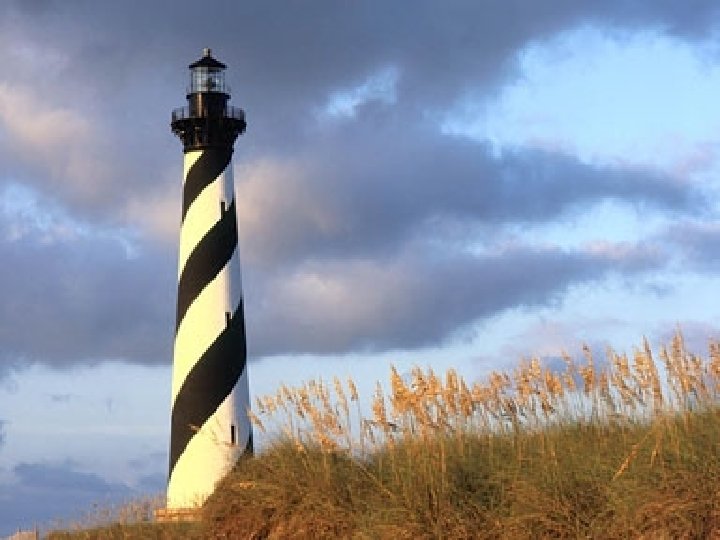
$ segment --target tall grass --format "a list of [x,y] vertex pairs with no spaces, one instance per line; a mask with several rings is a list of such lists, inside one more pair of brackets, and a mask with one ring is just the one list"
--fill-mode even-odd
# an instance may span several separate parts
[[204,532],[198,524],[189,523],[171,523],[160,525],[154,522],[154,515],[156,510],[164,505],[165,499],[164,494],[141,498],[113,506],[97,506],[71,523],[57,523],[47,535],[48,540],[71,540],[114,539],[141,538],[146,539],[171,540],[176,538],[193,539],[201,539],[205,537]]
[[202,509],[201,537],[215,538],[720,538],[720,343],[711,343],[706,358],[688,352],[679,334],[655,355],[646,342],[629,356],[609,350],[603,359],[596,359],[586,347],[579,359],[564,355],[561,369],[552,369],[537,359],[524,360],[511,372],[492,372],[485,381],[469,384],[452,369],[441,375],[418,367],[405,377],[392,368],[387,392],[378,386],[365,413],[354,380],[311,381],[296,388],[281,386],[276,394],[259,398],[251,418],[257,430],[270,432],[273,443],[258,456],[242,459]]
[[281,387],[276,394],[259,398],[252,418],[257,429],[282,434],[259,458],[242,462],[205,506],[205,523],[214,534],[238,534],[259,538],[355,537],[360,538],[705,538],[720,536],[720,413],[717,406],[720,389],[720,344],[712,343],[705,359],[688,352],[679,334],[655,356],[646,342],[629,356],[609,350],[600,361],[586,347],[580,360],[565,355],[562,369],[551,369],[536,359],[524,360],[511,372],[492,372],[486,381],[469,384],[452,369],[440,376],[430,369],[416,368],[405,378],[392,368],[387,393],[379,385],[372,400],[371,414],[363,415],[353,380],[311,381],[297,388]]

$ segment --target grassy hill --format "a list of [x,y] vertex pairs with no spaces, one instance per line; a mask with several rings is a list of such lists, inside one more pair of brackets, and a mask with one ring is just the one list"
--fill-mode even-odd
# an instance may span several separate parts
[[511,373],[492,373],[486,382],[469,385],[452,370],[442,376],[419,368],[403,378],[393,369],[388,392],[376,391],[370,417],[362,417],[353,381],[310,382],[298,388],[281,387],[275,395],[261,398],[255,408],[255,429],[277,432],[276,442],[256,457],[243,459],[204,506],[201,523],[180,528],[150,524],[115,524],[107,528],[54,534],[50,538],[397,538],[720,538],[720,344],[712,342],[707,358],[687,353],[680,335],[655,357],[646,343],[630,357],[610,352],[599,362],[586,350],[580,363],[566,356],[563,369],[552,370],[535,360],[524,361]]

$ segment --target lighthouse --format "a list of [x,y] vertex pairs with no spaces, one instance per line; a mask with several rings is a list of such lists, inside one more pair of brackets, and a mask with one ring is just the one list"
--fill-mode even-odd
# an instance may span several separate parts
[[171,130],[182,142],[184,154],[182,209],[178,262],[178,287],[172,382],[172,402],[167,513],[197,508],[203,503],[244,452],[252,452],[252,433],[247,413],[249,405],[245,331],[232,159],[234,141],[246,130],[244,110],[229,105],[230,90],[225,81],[225,65],[213,57],[210,49],[204,49],[202,58],[189,65],[190,75],[186,106],[172,111]]

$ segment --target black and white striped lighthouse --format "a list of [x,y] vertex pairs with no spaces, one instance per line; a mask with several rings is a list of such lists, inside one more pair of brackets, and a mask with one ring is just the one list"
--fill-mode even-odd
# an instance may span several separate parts
[[246,345],[232,160],[233,144],[246,127],[244,111],[229,105],[230,91],[224,80],[225,65],[213,57],[210,49],[205,49],[202,58],[190,65],[190,82],[187,94],[188,105],[172,112],[171,130],[182,140],[184,152],[184,176],[178,270],[177,311],[172,384],[171,434],[167,499],[167,510],[193,508],[202,504],[243,453],[252,451],[252,433],[247,413],[249,394],[246,366]]

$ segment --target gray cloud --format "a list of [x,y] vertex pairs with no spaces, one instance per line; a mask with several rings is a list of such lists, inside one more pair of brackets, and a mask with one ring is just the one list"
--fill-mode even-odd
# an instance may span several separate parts
[[109,483],[94,474],[81,472],[74,470],[71,464],[60,465],[56,464],[30,463],[20,463],[14,467],[13,471],[22,485],[31,490],[76,490],[85,492],[89,494],[101,496],[117,488],[117,485]]
[[[170,107],[182,105],[186,65],[210,39],[224,59],[232,63],[236,102],[247,108],[250,120],[249,154],[281,155],[314,136],[308,125],[311,113],[333,90],[355,85],[379,68],[394,64],[400,71],[398,99],[391,116],[401,127],[425,113],[449,107],[469,90],[487,92],[513,76],[516,51],[522,46],[574,25],[591,22],[631,27],[661,25],[685,35],[701,32],[716,20],[717,7],[711,2],[698,2],[694,10],[678,9],[670,1],[641,6],[634,2],[611,1],[592,6],[565,0],[534,5],[458,2],[441,11],[433,1],[410,4],[367,2],[349,7],[326,2],[276,5],[265,2],[211,1],[201,14],[176,2],[171,10],[160,4],[119,3],[115,4],[39,2],[28,7],[25,2],[5,2],[4,57],[7,72],[14,72],[11,89],[32,90],[27,115],[60,109],[91,124],[84,137],[66,136],[61,152],[34,153],[23,159],[20,151],[4,157],[9,171],[14,164],[45,188],[50,184],[64,199],[99,218],[122,209],[127,201],[142,197],[153,188],[173,194],[172,182],[163,172],[168,168],[178,171],[177,149],[166,127]],[[371,159],[372,137],[344,150]],[[367,136],[378,117],[368,119]],[[411,147],[413,135],[403,137]]]
[[[246,257],[255,262],[275,265],[310,256],[364,255],[395,251],[420,232],[447,221],[469,225],[499,226],[509,223],[529,223],[555,221],[575,212],[582,212],[603,199],[623,200],[642,208],[700,212],[705,204],[698,193],[686,184],[656,173],[589,166],[569,157],[536,150],[517,150],[496,158],[490,155],[485,145],[432,132],[413,124],[387,125],[380,121],[371,125],[342,124],[312,143],[317,146],[270,171],[260,162],[257,166],[240,164],[238,190],[242,243]],[[318,145],[325,151],[314,156]],[[355,152],[358,147],[364,147],[364,153]]]
[[248,337],[251,348],[258,355],[281,352],[312,352],[335,353],[351,350],[382,350],[390,348],[411,348],[434,344],[447,340],[474,321],[513,307],[533,307],[547,305],[557,301],[570,285],[602,279],[612,272],[635,273],[655,268],[661,263],[659,254],[651,250],[631,248],[627,246],[607,246],[600,250],[568,251],[517,246],[484,256],[423,253],[421,249],[383,263],[360,261],[347,261],[307,265],[291,275],[280,275],[265,288],[248,294]]
[[[60,364],[109,358],[151,363],[170,360],[175,280],[173,253],[177,231],[181,166],[180,146],[168,130],[169,109],[183,104],[187,65],[208,44],[228,63],[235,104],[246,107],[251,126],[235,152],[250,345],[256,355],[284,352],[341,352],[357,348],[412,347],[447,339],[476,320],[513,307],[544,305],[557,299],[573,283],[600,280],[612,272],[632,274],[661,264],[638,249],[624,257],[523,246],[486,256],[469,256],[460,246],[488,242],[508,225],[558,222],[611,197],[650,212],[683,213],[704,211],[703,198],[692,187],[654,172],[593,167],[556,153],[524,150],[494,156],[485,145],[441,133],[437,118],[469,93],[485,97],[516,77],[517,52],[523,47],[583,23],[615,29],[660,28],[688,40],[703,39],[718,20],[715,2],[693,2],[693,10],[669,1],[641,3],[616,0],[589,5],[569,0],[535,3],[453,2],[439,10],[435,2],[338,4],[334,2],[284,3],[219,1],[207,3],[201,14],[182,1],[168,8],[157,3],[5,2],[0,7],[0,57],[6,76],[0,77],[0,176],[31,187],[91,229],[131,228],[138,253],[130,258],[117,238],[90,234],[71,241],[0,240],[0,295],[0,349],[5,365],[23,358]],[[391,99],[359,103],[352,118],[330,118],[321,112],[334,92],[351,89],[388,67],[398,73]],[[339,310],[333,293],[350,307]]]
[[66,526],[77,523],[95,507],[106,508],[126,500],[136,494],[132,489],[123,484],[109,482],[97,475],[79,471],[70,463],[53,464],[45,463],[19,463],[13,467],[15,482],[0,485],[0,534],[9,535],[21,528],[25,529],[62,523]]
[[720,227],[716,221],[706,222],[688,220],[673,225],[663,234],[659,236],[659,240],[665,242],[671,246],[670,251],[676,255],[678,264],[685,269],[691,267],[701,271],[716,273],[720,268]]
[[28,360],[61,363],[121,358],[151,363],[164,363],[168,361],[172,332],[172,319],[174,300],[173,264],[163,251],[139,254],[135,257],[128,257],[125,247],[116,239],[88,237],[44,244],[33,239],[0,242],[0,257],[5,263],[6,273],[0,286],[3,301],[0,305],[0,349],[3,359],[24,358]]
[[137,484],[137,489],[144,493],[161,493],[167,488],[167,476],[164,474],[150,474],[139,477]]

